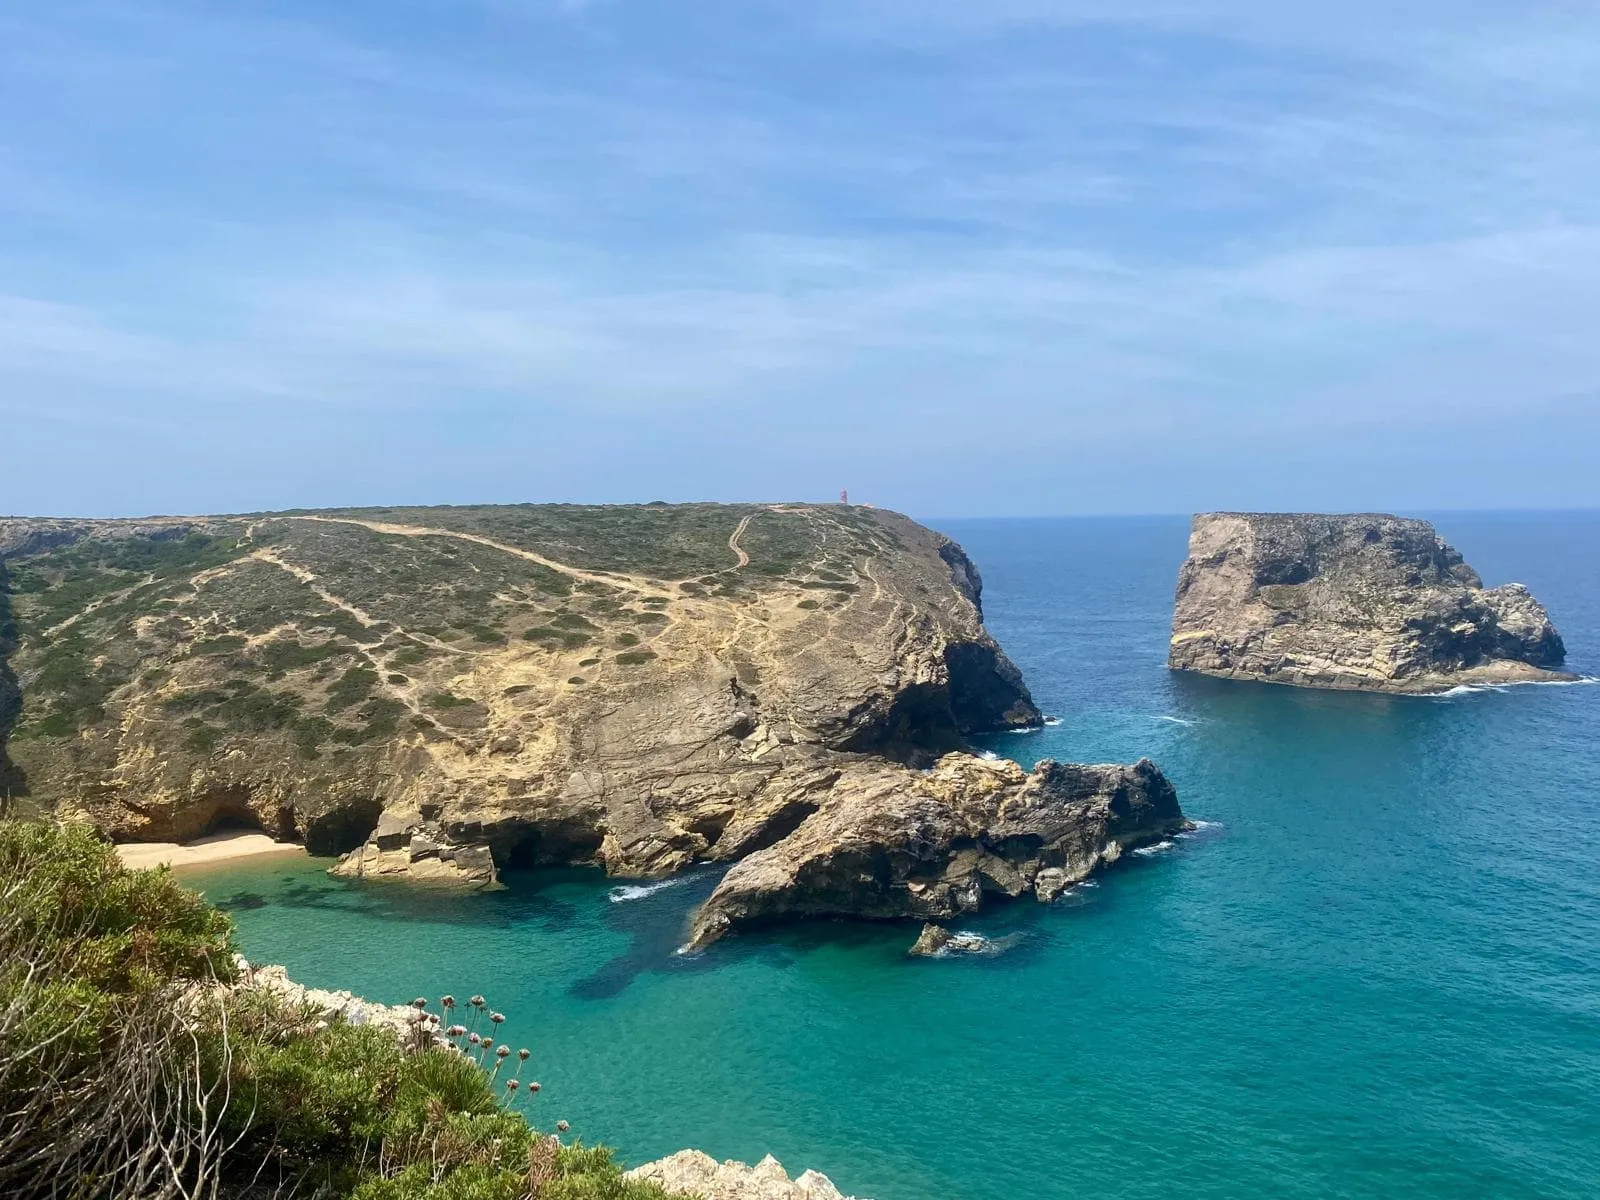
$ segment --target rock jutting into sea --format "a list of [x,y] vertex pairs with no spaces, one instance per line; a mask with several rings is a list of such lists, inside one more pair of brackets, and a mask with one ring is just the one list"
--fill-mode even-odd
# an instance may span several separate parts
[[1045,903],[1123,854],[1192,827],[1180,810],[1175,789],[1148,759],[1131,766],[1065,764],[1043,759],[1030,774],[1009,760],[990,761],[963,754],[946,756],[931,772],[909,775],[874,764],[859,764],[841,773],[829,792],[828,802],[786,838],[735,863],[695,916],[687,949],[699,950],[733,929],[799,917],[947,918],[978,911],[987,894],[1015,898],[1029,893]]
[[[983,628],[979,572],[956,543],[895,513],[840,505],[521,506],[344,510],[233,517],[0,521],[0,550],[19,636],[0,639],[21,684],[22,709],[9,741],[14,776],[36,807],[87,819],[118,841],[187,841],[224,827],[250,827],[341,859],[337,874],[459,888],[494,888],[505,869],[594,862],[618,877],[660,878],[699,862],[752,861],[716,897],[717,930],[744,922],[736,889],[787,857],[811,863],[832,837],[885,858],[884,887],[854,890],[864,916],[946,916],[972,909],[979,891],[1050,890],[1053,870],[1080,870],[1180,818],[1173,798],[1147,829],[1102,830],[1090,813],[1106,768],[992,768],[970,753],[970,736],[1038,726],[1042,719],[1017,669]],[[899,845],[870,810],[903,815],[912,799],[927,811],[926,839]],[[848,912],[852,898],[798,898],[762,901],[771,912]],[[1061,791],[1071,770],[1095,781],[1081,797]],[[1,670],[0,716],[16,708]],[[1011,814],[1010,803],[1049,808],[1037,817]]]
[[1426,521],[1373,514],[1354,515],[1207,513],[1193,518],[1188,557],[1179,573],[1169,659],[1170,668],[1217,676],[1323,688],[1425,693],[1462,685],[1568,680],[1576,677],[1558,671],[1566,651],[1545,610],[1520,583],[1489,588]]

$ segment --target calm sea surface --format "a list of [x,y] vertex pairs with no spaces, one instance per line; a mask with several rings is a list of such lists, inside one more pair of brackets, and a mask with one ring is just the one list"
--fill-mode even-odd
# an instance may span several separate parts
[[[766,1153],[829,1173],[846,1193],[886,1200],[1118,1197],[1600,1197],[1600,686],[1529,686],[1427,699],[1331,694],[1173,676],[1163,668],[1173,585],[1186,543],[1186,520],[1144,519],[934,522],[965,544],[985,574],[987,622],[1060,725],[988,744],[1026,764],[1043,755],[1101,762],[1154,757],[1175,781],[1187,813],[1207,827],[1049,906],[1000,906],[965,927],[1023,935],[1019,946],[996,960],[911,961],[904,955],[916,928],[836,924],[727,943],[693,962],[674,957],[688,910],[715,882],[705,874],[645,894],[577,870],[527,875],[493,896],[450,898],[330,881],[315,863],[250,865],[192,878],[233,911],[252,959],[284,962],[298,979],[391,1001],[480,991],[508,1015],[512,1042],[533,1047],[543,1116],[638,1161],[688,1146],[753,1161]],[[1571,669],[1600,676],[1600,514],[1441,514],[1435,523],[1490,583],[1522,581],[1547,605],[1567,641]]]

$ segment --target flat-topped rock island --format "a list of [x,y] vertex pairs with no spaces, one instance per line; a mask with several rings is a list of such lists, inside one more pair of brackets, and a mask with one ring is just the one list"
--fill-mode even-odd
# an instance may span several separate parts
[[1454,686],[1570,680],[1576,676],[1560,671],[1565,645],[1542,605],[1519,583],[1486,588],[1480,576],[1425,521],[1378,514],[1205,513],[1193,518],[1188,557],[1179,574],[1168,664],[1174,670],[1308,687],[1412,693],[1438,692]]

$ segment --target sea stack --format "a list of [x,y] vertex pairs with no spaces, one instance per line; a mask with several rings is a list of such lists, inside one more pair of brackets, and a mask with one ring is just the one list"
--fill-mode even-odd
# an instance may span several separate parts
[[1558,670],[1566,655],[1562,640],[1540,603],[1519,583],[1485,589],[1479,575],[1425,521],[1378,514],[1205,513],[1193,518],[1188,557],[1179,573],[1169,659],[1170,668],[1217,676],[1311,687],[1396,692],[1435,692],[1459,685],[1565,680],[1575,678]]

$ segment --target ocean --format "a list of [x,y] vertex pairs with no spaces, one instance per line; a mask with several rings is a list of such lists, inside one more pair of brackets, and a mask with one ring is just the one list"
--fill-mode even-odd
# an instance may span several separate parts
[[[724,942],[694,960],[675,956],[690,908],[714,886],[714,871],[651,887],[622,885],[578,869],[515,875],[501,894],[453,897],[330,880],[315,862],[248,863],[189,877],[233,913],[250,958],[284,963],[298,980],[391,1001],[481,992],[506,1015],[510,1043],[529,1046],[542,1088],[535,1115],[640,1162],[687,1146],[752,1162],[771,1152],[791,1170],[818,1168],[848,1194],[882,1200],[1126,1197],[1568,1198],[1600,1196],[1600,686],[1523,686],[1418,698],[1328,693],[1173,675],[1163,668],[1175,574],[1185,552],[1186,518],[930,521],[963,543],[984,574],[986,622],[1059,724],[983,744],[1026,765],[1041,757],[1122,762],[1149,755],[1169,773],[1199,831],[1127,862],[1054,905],[1000,904],[960,926],[1019,940],[999,957],[916,961],[905,955],[918,926],[828,923]],[[1600,514],[1448,514],[1431,519],[1489,583],[1525,582],[1550,610],[1577,672],[1600,677]]]

